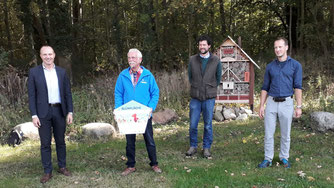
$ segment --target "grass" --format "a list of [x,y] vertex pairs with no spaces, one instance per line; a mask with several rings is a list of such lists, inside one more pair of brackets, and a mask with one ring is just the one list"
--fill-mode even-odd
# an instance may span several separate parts
[[[144,142],[141,135],[137,136],[136,158],[137,162],[137,171],[126,178],[119,175],[125,167],[125,138],[112,138],[96,141],[92,140],[72,141],[67,142],[67,155],[68,167],[73,173],[73,177],[66,177],[59,175],[54,169],[54,176],[52,180],[44,185],[39,183],[39,179],[43,172],[40,161],[39,143],[35,141],[26,141],[18,147],[12,148],[5,146],[0,146],[0,187],[216,187],[334,187],[334,175],[333,170],[334,166],[333,153],[334,136],[332,132],[325,134],[315,133],[303,126],[301,122],[293,124],[291,136],[292,140],[290,153],[291,169],[284,169],[281,165],[277,166],[279,149],[279,127],[276,131],[275,141],[275,157],[273,163],[273,167],[265,169],[256,169],[257,164],[263,159],[263,124],[261,120],[256,119],[243,122],[214,123],[214,142],[212,148],[213,158],[208,160],[203,158],[200,152],[193,157],[186,159],[184,154],[188,147],[189,140],[188,135],[188,122],[184,120],[165,126],[155,126],[155,138],[159,165],[163,170],[163,174],[156,174],[150,169]],[[200,142],[203,131],[203,125],[199,124],[199,136]],[[53,151],[53,165],[56,170],[56,155]],[[306,174],[303,178],[298,175],[299,170]]]

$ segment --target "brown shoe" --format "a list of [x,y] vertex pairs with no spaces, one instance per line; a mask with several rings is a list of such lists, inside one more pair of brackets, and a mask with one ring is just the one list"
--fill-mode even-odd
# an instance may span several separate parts
[[41,183],[45,183],[51,179],[52,178],[52,174],[51,173],[47,173],[45,174],[44,174],[40,180]]
[[152,170],[157,173],[162,173],[161,167],[160,169],[158,165],[154,165],[153,167],[152,165]]
[[63,168],[58,169],[58,172],[66,176],[72,176],[71,172],[66,168],[65,167]]
[[136,170],[136,168],[132,167],[127,167],[121,174],[122,176],[126,176],[130,174],[131,173],[135,172]]

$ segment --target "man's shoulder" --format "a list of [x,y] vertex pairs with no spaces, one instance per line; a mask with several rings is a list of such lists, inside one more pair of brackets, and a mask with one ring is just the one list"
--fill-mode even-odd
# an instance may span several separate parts
[[290,62],[297,65],[301,65],[299,61],[293,58],[289,57],[290,58]]
[[199,54],[195,54],[191,56],[190,57],[189,59],[191,59],[189,60],[199,57]]
[[42,67],[41,63],[40,65],[35,66],[31,68],[30,67],[30,71],[35,71],[41,69],[39,68],[43,68]]

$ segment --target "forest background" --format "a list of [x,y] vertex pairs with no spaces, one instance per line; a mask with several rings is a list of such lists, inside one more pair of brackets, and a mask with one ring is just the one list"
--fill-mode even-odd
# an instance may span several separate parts
[[129,48],[139,48],[143,53],[143,65],[151,70],[156,77],[161,91],[158,110],[167,107],[174,108],[179,114],[188,115],[184,107],[189,105],[189,87],[186,72],[189,56],[198,52],[196,40],[199,35],[204,34],[211,36],[214,42],[212,50],[219,46],[229,35],[236,41],[241,38],[241,46],[247,53],[262,69],[256,70],[255,83],[255,96],[259,94],[266,64],[275,58],[273,47],[274,40],[279,36],[285,37],[290,41],[289,54],[303,64],[303,80],[305,113],[315,110],[322,110],[334,112],[334,85],[333,81],[334,65],[334,0],[187,0],[21,0],[1,0],[0,5],[0,115],[0,137],[2,141],[12,127],[25,121],[31,121],[27,103],[27,76],[29,68],[41,63],[38,52],[41,46],[47,44],[52,46],[57,54],[56,64],[67,69],[73,84],[73,94],[75,110],[75,126],[97,121],[112,122],[113,98],[113,90],[116,78],[120,71],[128,66],[126,56]]

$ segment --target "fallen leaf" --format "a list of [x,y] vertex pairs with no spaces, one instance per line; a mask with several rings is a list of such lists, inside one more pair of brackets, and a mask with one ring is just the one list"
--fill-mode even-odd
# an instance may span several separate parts
[[305,173],[302,171],[298,171],[297,173],[300,177],[304,178],[306,174],[307,173]]
[[307,177],[308,181],[315,181],[315,178],[311,176],[309,176]]
[[244,144],[248,142],[246,141],[248,140],[244,139],[242,141]]

